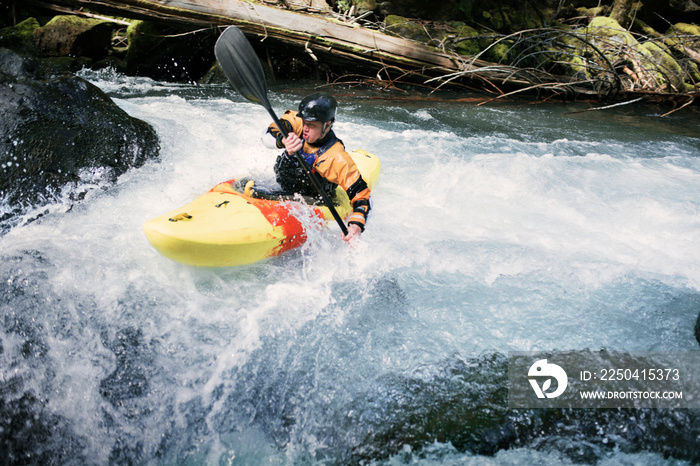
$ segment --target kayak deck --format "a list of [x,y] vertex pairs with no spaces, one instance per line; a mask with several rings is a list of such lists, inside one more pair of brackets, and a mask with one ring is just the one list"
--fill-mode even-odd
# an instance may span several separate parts
[[[146,222],[143,228],[149,242],[164,256],[185,264],[209,267],[221,267],[247,264],[280,254],[303,244],[306,239],[305,228],[295,215],[302,203],[291,199],[289,194],[255,189],[255,185],[247,180],[228,180],[218,185],[186,205]],[[364,151],[356,151],[351,153],[368,185],[373,186],[379,178],[380,163],[377,157]],[[337,188],[334,203],[341,218],[348,216],[352,210],[347,194],[341,188]],[[327,207],[316,205],[312,207],[314,214],[328,222],[333,218]]]

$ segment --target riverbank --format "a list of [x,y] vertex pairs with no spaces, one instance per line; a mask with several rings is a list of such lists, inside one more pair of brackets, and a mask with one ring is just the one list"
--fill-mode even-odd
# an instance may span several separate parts
[[[427,8],[420,2],[392,2],[390,6],[369,1],[333,2],[333,8],[321,1],[301,8],[293,2],[282,5],[229,2],[226,7],[204,0],[195,3],[171,2],[166,6],[143,0],[135,7],[130,1],[110,2],[109,12],[149,20],[140,32],[131,20],[123,35],[131,49],[133,41],[147,39],[144,53],[125,57],[128,73],[175,80],[199,81],[213,62],[208,46],[225,25],[237,24],[249,35],[271,79],[315,78],[328,83],[357,82],[385,89],[399,89],[408,84],[436,89],[445,87],[477,90],[499,97],[511,94],[526,94],[566,100],[601,100],[609,102],[655,100],[668,102],[670,109],[692,104],[698,95],[700,30],[692,23],[695,12],[678,7],[643,7],[620,12],[615,1],[594,9],[586,2],[570,2],[564,9],[561,2],[544,0],[522,4],[504,1],[459,3],[446,1],[440,8]],[[79,0],[56,0],[49,5],[59,10],[88,14],[76,6],[99,9],[100,5]],[[148,69],[138,66],[155,58],[156,64]],[[189,46],[166,44],[191,39]]]

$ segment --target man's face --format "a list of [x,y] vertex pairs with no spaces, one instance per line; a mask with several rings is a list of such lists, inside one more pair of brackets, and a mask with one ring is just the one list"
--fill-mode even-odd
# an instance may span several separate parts
[[303,139],[312,144],[314,143],[325,135],[329,126],[331,126],[319,121],[313,121],[303,120],[303,134],[302,132]]

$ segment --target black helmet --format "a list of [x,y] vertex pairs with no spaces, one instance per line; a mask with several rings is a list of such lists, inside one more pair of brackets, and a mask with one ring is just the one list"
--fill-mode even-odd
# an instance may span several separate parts
[[304,120],[325,122],[334,120],[336,115],[337,103],[336,99],[331,95],[323,93],[315,93],[304,98],[299,105],[299,109],[298,116]]

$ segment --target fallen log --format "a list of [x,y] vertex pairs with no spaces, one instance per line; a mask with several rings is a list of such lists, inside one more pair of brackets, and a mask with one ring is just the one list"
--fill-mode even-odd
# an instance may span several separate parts
[[[380,68],[387,65],[439,72],[452,72],[463,69],[464,64],[451,55],[438,52],[420,43],[332,19],[326,15],[284,10],[250,2],[230,0],[200,0],[196,1],[176,0],[56,0],[46,1],[28,0],[28,2],[39,6],[56,5],[78,9],[83,8],[102,13],[149,20],[185,24],[197,27],[212,27],[236,25],[247,34],[260,36],[262,41],[271,38],[319,53],[338,53]],[[478,67],[486,62],[473,64]]]
[[[273,49],[297,58],[304,57],[304,62],[331,69],[335,77],[327,82],[340,82],[345,75],[364,75],[368,78],[383,81],[390,86],[396,83],[418,83],[434,89],[446,86],[465,86],[470,83],[480,90],[489,92],[502,97],[518,93],[545,94],[565,99],[590,98],[604,100],[629,99],[643,95],[623,88],[613,66],[609,63],[604,77],[592,79],[552,74],[539,67],[523,67],[493,63],[459,54],[387,33],[379,26],[375,28],[360,27],[357,23],[340,21],[327,12],[306,7],[302,11],[237,0],[22,0],[28,3],[49,8],[71,9],[76,12],[84,10],[104,14],[171,24],[185,25],[194,29],[217,29],[221,31],[228,25],[236,25],[248,36],[262,58]],[[529,31],[523,31],[500,39],[494,43],[510,40]],[[688,94],[683,92],[680,96],[687,100]],[[659,92],[666,99],[669,93]]]
[[[78,10],[85,9],[104,14],[187,25],[197,28],[213,28],[236,25],[250,37],[257,36],[251,42],[275,41],[305,51],[312,60],[330,63],[340,59],[361,67],[382,79],[392,80],[392,73],[413,82],[432,80],[431,87],[441,84],[442,77],[460,75],[459,79],[451,78],[447,81],[454,85],[462,81],[480,81],[479,88],[502,94],[501,87],[519,88],[532,86],[532,82],[525,79],[517,79],[510,66],[505,72],[493,63],[440,51],[422,43],[335,19],[330,15],[306,11],[302,12],[277,8],[251,2],[230,0],[25,0],[32,4],[45,7],[56,6]],[[575,81],[565,77],[555,78],[557,86]]]

